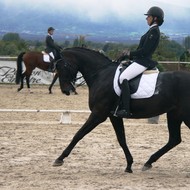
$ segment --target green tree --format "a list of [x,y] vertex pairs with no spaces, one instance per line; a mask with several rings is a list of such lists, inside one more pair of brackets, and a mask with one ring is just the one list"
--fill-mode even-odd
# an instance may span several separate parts
[[64,45],[63,43],[63,47],[65,47],[65,48],[70,46],[70,41],[69,40],[65,40]]
[[76,38],[73,43],[73,47],[75,47],[79,46],[79,40],[80,39]]
[[18,51],[16,50],[18,50],[16,45],[14,43],[6,42],[1,41],[0,44],[0,55],[7,56],[7,55],[11,56],[15,56],[16,55]]
[[27,51],[28,49],[28,45],[26,41],[20,38],[19,34],[17,33],[9,33],[5,34],[2,38],[2,40],[0,44],[0,55],[12,56],[16,56],[22,51]]
[[167,36],[163,33],[162,33],[160,38],[160,42],[158,47],[155,52],[153,56],[153,60],[154,59],[158,61],[178,61],[180,56],[183,51],[184,51],[182,46],[180,44],[173,40],[170,40],[168,36]]
[[2,40],[7,42],[8,40],[8,42],[15,41],[20,41],[20,37],[18,33],[8,33],[4,35],[2,39]]
[[190,36],[186,36],[188,37],[185,37],[183,45],[184,45],[185,49],[190,49]]

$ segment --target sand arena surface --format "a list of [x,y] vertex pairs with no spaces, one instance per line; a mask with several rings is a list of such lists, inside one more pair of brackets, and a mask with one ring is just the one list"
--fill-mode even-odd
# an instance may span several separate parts
[[[59,123],[61,113],[52,113],[0,112],[0,190],[58,190],[56,189],[76,190],[153,190],[157,189],[162,190],[181,190],[190,190],[190,131],[186,126],[182,125],[182,143],[166,154],[153,164],[153,169],[142,173],[141,168],[150,156],[168,141],[168,134],[166,124],[165,115],[161,116],[160,120],[158,125],[147,124],[147,120],[125,120],[125,125],[127,142],[134,159],[133,170],[133,174],[129,174],[124,172],[126,165],[124,154],[117,141],[115,134],[109,121],[97,127],[80,141],[73,150],[68,158],[66,158],[63,166],[59,167],[52,167],[52,163],[62,152],[71,140],[81,125],[75,124],[64,125]],[[0,109],[65,109],[88,110],[88,90],[84,86],[77,89],[79,95],[72,95],[68,97],[62,94],[58,86],[54,86],[52,95],[48,94],[48,86],[31,86],[32,93],[30,95],[26,89],[17,94],[17,85],[0,85]],[[87,112],[86,114],[72,114],[72,121],[85,122],[88,116]]]

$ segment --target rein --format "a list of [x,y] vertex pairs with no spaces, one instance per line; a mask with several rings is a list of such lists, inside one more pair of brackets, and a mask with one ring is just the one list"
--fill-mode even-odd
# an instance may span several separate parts
[[81,76],[74,79],[76,81],[82,78],[83,78],[83,81],[76,85],[76,87],[79,87],[84,85],[85,83],[86,85],[86,82],[83,77],[84,76]]

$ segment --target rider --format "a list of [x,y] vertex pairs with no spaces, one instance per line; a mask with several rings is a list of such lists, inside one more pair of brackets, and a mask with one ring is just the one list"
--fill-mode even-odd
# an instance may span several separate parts
[[150,26],[149,30],[141,37],[140,42],[137,49],[134,51],[125,50],[119,59],[123,61],[126,57],[133,61],[132,62],[121,74],[119,78],[119,81],[121,85],[122,92],[121,96],[123,104],[123,105],[122,109],[117,111],[116,114],[119,117],[129,117],[131,116],[130,107],[130,92],[129,88],[128,81],[134,78],[138,75],[144,72],[145,70],[153,68],[157,65],[157,62],[152,60],[152,55],[156,49],[159,43],[160,37],[160,33],[159,26],[161,26],[164,21],[164,13],[162,9],[158,7],[154,6],[155,7],[151,7],[145,15],[146,15],[147,24]]
[[49,27],[47,31],[48,33],[45,40],[46,44],[46,50],[45,48],[46,54],[47,52],[50,56],[50,61],[51,59],[49,69],[50,71],[54,71],[55,70],[55,66],[54,63],[56,60],[59,53],[62,48],[55,43],[53,38],[53,34],[55,29],[53,27]]

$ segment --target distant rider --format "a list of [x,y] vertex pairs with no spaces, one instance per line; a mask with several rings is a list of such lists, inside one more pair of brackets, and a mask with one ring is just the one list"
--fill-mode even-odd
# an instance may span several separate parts
[[52,73],[55,69],[55,61],[57,60],[59,53],[62,48],[54,42],[53,35],[55,29],[53,27],[49,27],[47,31],[48,33],[45,40],[46,44],[46,47],[45,52],[49,54],[50,56],[50,62],[49,71],[52,71]]

